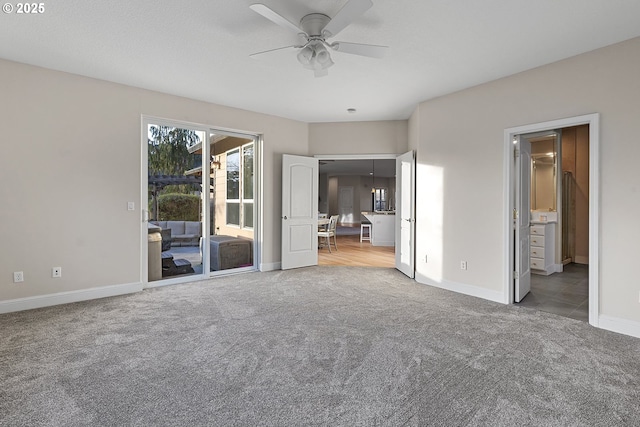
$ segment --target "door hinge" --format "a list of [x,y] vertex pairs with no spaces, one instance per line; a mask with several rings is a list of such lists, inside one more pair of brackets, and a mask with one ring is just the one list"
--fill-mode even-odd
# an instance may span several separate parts
[[515,150],[514,148],[514,160],[518,160],[517,159],[520,155],[520,150],[516,148]]
[[518,219],[518,211],[515,207],[513,210],[513,219]]
[[518,271],[514,271],[513,274],[513,278],[514,280],[518,279],[519,275]]

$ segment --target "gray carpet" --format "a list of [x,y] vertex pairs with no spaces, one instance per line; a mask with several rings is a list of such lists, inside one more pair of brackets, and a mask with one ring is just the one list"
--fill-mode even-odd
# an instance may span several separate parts
[[582,322],[520,307],[506,306],[417,284],[394,270],[345,267],[317,267],[284,272],[254,273],[218,278],[206,282],[165,287],[130,295],[0,316],[0,426],[301,426],[312,425],[343,426],[503,426],[526,425],[561,426],[595,426],[640,425],[640,340],[594,328]]

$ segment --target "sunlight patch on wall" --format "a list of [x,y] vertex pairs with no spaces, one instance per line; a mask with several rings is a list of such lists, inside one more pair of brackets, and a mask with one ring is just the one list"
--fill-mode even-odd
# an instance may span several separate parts
[[418,164],[417,169],[417,174],[419,181],[420,192],[416,198],[417,208],[421,222],[419,242],[422,250],[422,274],[431,280],[442,283],[443,275],[443,211],[444,177],[443,168],[438,166]]

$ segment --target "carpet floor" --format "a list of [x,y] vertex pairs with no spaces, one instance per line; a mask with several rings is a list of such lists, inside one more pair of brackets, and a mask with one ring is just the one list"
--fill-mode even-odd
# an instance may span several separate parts
[[586,323],[523,307],[507,306],[418,284],[392,269],[345,267],[315,267],[303,269],[234,275],[201,282],[151,289],[135,294],[16,313],[0,315],[0,426],[296,426],[619,426],[640,425],[640,340],[591,327]]

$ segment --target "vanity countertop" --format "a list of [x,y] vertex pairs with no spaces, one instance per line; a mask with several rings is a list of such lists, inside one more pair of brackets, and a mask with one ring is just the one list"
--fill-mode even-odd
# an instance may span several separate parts
[[395,211],[372,211],[374,212],[366,211],[362,211],[364,212],[360,212],[364,215],[395,215]]
[[535,224],[558,223],[558,216],[557,211],[531,211],[530,223]]

